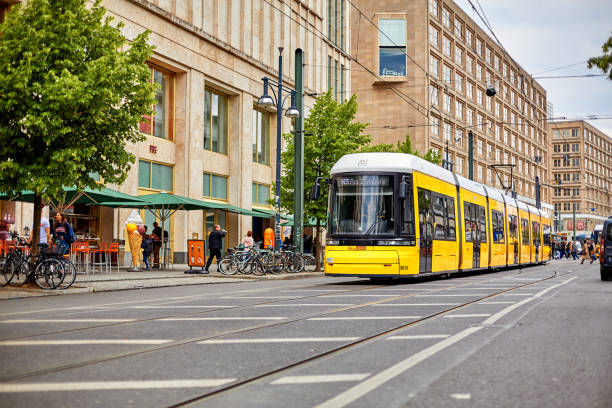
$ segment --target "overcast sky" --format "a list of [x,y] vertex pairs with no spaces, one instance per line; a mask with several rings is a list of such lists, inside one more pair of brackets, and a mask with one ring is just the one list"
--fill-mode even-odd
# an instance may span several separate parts
[[[568,68],[537,74],[543,71],[585,61],[590,57],[603,55],[602,46],[612,33],[612,1],[608,0],[479,0],[481,5],[492,28],[504,47],[520,66],[535,77],[542,76],[593,74],[603,74],[599,69],[587,69],[585,62]],[[564,116],[572,118],[590,115],[612,115],[612,81],[602,77],[592,78],[538,79],[539,83],[546,89],[548,101],[552,103],[555,117]],[[487,31],[479,17],[475,13],[467,0],[454,0],[479,26]],[[592,120],[588,122],[612,138],[612,120]],[[476,0],[471,1],[478,8]]]

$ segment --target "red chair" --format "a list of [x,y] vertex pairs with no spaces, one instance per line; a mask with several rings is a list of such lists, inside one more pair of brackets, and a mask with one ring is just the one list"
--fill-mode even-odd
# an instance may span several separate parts
[[108,244],[108,264],[109,274],[112,270],[113,253],[115,255],[117,271],[118,273],[119,271],[119,243],[115,242]]

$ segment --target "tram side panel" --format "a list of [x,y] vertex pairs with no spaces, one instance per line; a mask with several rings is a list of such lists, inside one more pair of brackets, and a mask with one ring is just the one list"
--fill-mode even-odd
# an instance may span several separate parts
[[518,265],[520,258],[519,226],[520,222],[518,216],[518,210],[516,206],[506,205],[507,221],[508,238],[507,253],[507,266]]
[[530,226],[529,227],[530,219],[528,211],[519,208],[519,225],[520,229],[519,234],[519,264],[527,264],[531,263]]
[[413,173],[415,189],[415,210],[418,215],[417,230],[419,254],[419,274],[454,272],[458,270],[459,247],[457,229],[457,212],[455,196],[456,187],[449,183],[442,181],[421,173]]
[[486,197],[481,195],[464,189],[460,189],[460,193],[462,204],[462,226],[464,233],[462,264],[462,270],[488,268],[489,250],[489,246],[487,236]]
[[507,262],[506,247],[507,236],[506,235],[506,224],[505,207],[504,203],[489,198],[489,203],[490,213],[489,217],[491,248],[491,267],[505,267]]

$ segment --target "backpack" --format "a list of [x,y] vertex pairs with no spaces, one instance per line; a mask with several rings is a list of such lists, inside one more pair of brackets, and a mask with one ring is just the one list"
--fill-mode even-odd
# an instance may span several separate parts
[[64,226],[65,226],[66,234],[64,237],[64,241],[69,245],[76,241],[76,237],[69,223],[65,223]]

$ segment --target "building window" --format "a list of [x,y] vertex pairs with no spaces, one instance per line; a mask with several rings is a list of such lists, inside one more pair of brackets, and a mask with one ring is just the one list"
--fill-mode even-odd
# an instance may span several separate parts
[[269,165],[270,161],[270,136],[269,131],[270,127],[269,122],[269,116],[267,113],[254,109],[253,114],[253,162]]
[[468,98],[473,100],[473,84],[470,82],[466,82],[466,94]]
[[463,120],[463,105],[461,102],[457,101],[456,102],[455,113],[455,117],[461,120]]
[[429,0],[429,11],[433,16],[437,18],[438,16],[438,1],[436,0]]
[[460,174],[463,174],[463,158],[461,157],[456,157],[456,172]]
[[478,37],[476,40],[476,52],[478,56],[482,56],[482,49],[483,45],[482,40],[481,41]]
[[155,98],[155,105],[152,107],[153,115],[144,115],[143,120],[139,125],[139,131],[149,136],[159,137],[164,139],[173,140],[174,126],[174,74],[156,67],[150,66],[151,76],[150,82],[157,84],[157,88]]
[[379,19],[379,26],[380,31],[379,38],[379,75],[384,76],[406,76],[406,21],[402,19]]
[[443,96],[443,107],[444,111],[450,113],[451,111],[451,97],[450,95],[445,93]]
[[451,124],[447,122],[444,122],[443,128],[444,134],[444,138],[445,140],[449,140],[451,139],[452,131]]
[[439,31],[434,26],[430,25],[429,28],[429,35],[430,45],[432,45],[437,48],[439,47]]
[[448,37],[444,36],[443,39],[443,53],[449,56],[451,55],[451,41]]
[[149,161],[139,160],[138,186],[142,188],[169,192],[173,192],[173,167]]
[[451,84],[451,69],[449,66],[445,65],[443,67],[443,79],[447,84]]
[[454,31],[455,35],[461,38],[463,30],[462,29],[462,22],[457,19],[455,19],[454,24]]
[[334,60],[334,98],[337,102],[338,98],[338,61],[336,60]]
[[436,77],[438,77],[439,61],[437,58],[432,55],[430,55],[430,63],[429,70],[430,74]]
[[460,65],[462,64],[463,58],[463,50],[460,48],[456,47],[455,50],[455,62]]
[[432,137],[438,138],[439,136],[439,119],[435,117],[432,117],[431,120],[431,133]]
[[479,88],[476,92],[476,96],[477,104],[481,106],[482,106],[483,102],[483,90],[482,92]]
[[470,55],[466,54],[466,71],[471,74],[472,74],[473,70],[473,59]]
[[345,90],[345,69],[343,64],[341,64],[340,69],[340,100],[341,102],[344,101],[345,97],[344,92],[345,94],[344,88]]
[[259,205],[268,205],[268,200],[270,200],[270,186],[265,185],[257,183],[252,183],[252,203]]
[[342,49],[344,49],[345,35],[345,0],[328,0],[328,38],[337,46]]
[[438,107],[439,101],[439,89],[431,85],[430,86],[430,93],[431,97],[430,102],[431,106],[436,107]]
[[572,137],[578,137],[579,135],[579,129],[572,129],[571,132]]
[[442,22],[445,27],[450,28],[450,13],[448,10],[444,9],[443,8],[442,15]]
[[461,75],[456,71],[455,74],[455,88],[458,92],[463,93],[463,79]]
[[203,173],[203,197],[209,197],[219,199],[226,200],[228,199],[227,192],[227,177],[223,176],[220,176],[208,173]]
[[327,69],[328,67],[327,83],[328,87],[328,91],[332,89],[332,77],[333,79],[332,72],[332,57],[330,56],[328,56],[328,64]]
[[229,120],[228,109],[228,97],[209,89],[205,89],[204,126],[204,149],[218,153],[227,154],[228,148],[228,124]]
[[476,77],[478,80],[482,80],[482,66],[480,64],[476,64]]

